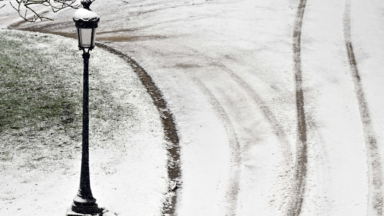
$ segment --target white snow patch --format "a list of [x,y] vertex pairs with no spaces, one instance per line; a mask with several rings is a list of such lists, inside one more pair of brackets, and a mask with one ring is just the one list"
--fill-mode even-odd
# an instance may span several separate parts
[[88,21],[98,19],[101,17],[94,12],[93,11],[82,8],[80,8],[74,13],[73,18],[73,19],[77,21],[78,20]]

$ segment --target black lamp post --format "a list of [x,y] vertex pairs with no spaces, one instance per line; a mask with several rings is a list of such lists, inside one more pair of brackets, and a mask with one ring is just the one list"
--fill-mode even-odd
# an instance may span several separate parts
[[90,185],[89,164],[89,83],[88,79],[89,73],[89,60],[90,56],[89,51],[93,49],[95,44],[95,36],[96,28],[98,27],[99,17],[96,13],[91,11],[89,7],[93,0],[81,0],[83,7],[76,11],[73,18],[76,24],[79,44],[79,49],[83,51],[84,66],[83,85],[83,117],[82,140],[82,154],[81,169],[80,184],[78,192],[73,201],[72,208],[68,211],[67,216],[87,214],[96,214],[100,212],[95,199],[92,194]]

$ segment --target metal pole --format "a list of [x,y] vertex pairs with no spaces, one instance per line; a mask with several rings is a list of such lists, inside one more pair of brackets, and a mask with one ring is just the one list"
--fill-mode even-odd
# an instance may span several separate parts
[[83,117],[82,140],[82,156],[81,169],[80,184],[78,192],[74,199],[72,206],[72,211],[77,212],[75,213],[90,214],[99,213],[99,209],[95,199],[92,194],[90,185],[89,164],[89,78],[89,60],[90,56],[89,51],[87,52],[83,49],[84,68],[83,83]]

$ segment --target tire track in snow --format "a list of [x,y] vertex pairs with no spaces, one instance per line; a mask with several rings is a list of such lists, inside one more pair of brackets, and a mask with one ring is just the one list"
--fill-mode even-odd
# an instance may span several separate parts
[[241,160],[240,151],[240,147],[236,133],[232,124],[226,112],[223,108],[220,103],[203,83],[195,77],[190,76],[193,81],[208,98],[213,106],[224,126],[227,134],[229,138],[229,142],[231,149],[231,157],[230,161],[232,162],[231,171],[232,175],[230,181],[230,185],[226,193],[226,197],[227,211],[226,216],[235,216],[236,214],[238,195],[240,188],[240,170]]
[[164,204],[163,211],[163,215],[175,215],[177,200],[177,189],[181,187],[181,179],[180,156],[180,152],[179,139],[174,121],[173,115],[169,110],[160,90],[156,85],[149,74],[133,59],[127,55],[113,48],[101,43],[96,43],[96,45],[109,51],[119,56],[129,63],[134,71],[138,76],[143,85],[145,86],[160,114],[160,116],[164,129],[166,140],[170,142],[167,147],[168,152],[170,157],[168,161],[168,176],[170,180],[168,193],[167,200]]
[[[220,68],[224,72],[237,84],[239,88],[243,89],[246,93],[261,111],[263,116],[271,126],[272,131],[277,137],[280,142],[280,146],[282,150],[282,154],[284,158],[284,161],[287,166],[292,162],[291,154],[290,145],[284,130],[282,126],[277,119],[270,108],[268,107],[266,102],[253,90],[249,84],[245,82],[242,78],[233,71],[215,59],[190,47],[187,48],[197,55],[202,57],[202,62],[206,62],[206,64]],[[229,191],[236,187],[232,187],[227,190]]]
[[264,117],[268,122],[271,125],[273,133],[277,136],[281,143],[280,145],[283,150],[283,154],[285,162],[287,163],[291,162],[291,156],[290,145],[286,135],[282,126],[277,119],[270,108],[265,104],[267,104],[246,82],[235,73],[221,63],[215,62],[214,65],[220,68],[230,76],[239,86],[245,90],[247,94],[248,94],[261,110]]
[[294,65],[296,88],[296,96],[297,118],[298,126],[297,124],[298,134],[298,138],[296,142],[296,157],[294,175],[291,198],[290,203],[288,207],[288,216],[296,216],[300,215],[302,206],[304,199],[305,190],[307,173],[307,129],[305,113],[304,106],[304,98],[302,86],[302,76],[301,53],[301,32],[305,8],[307,0],[300,0],[298,8],[294,25],[293,44],[294,61]]
[[[169,154],[168,165],[169,189],[168,194],[166,194],[166,201],[163,207],[163,215],[175,215],[178,194],[177,189],[181,187],[182,182],[181,179],[180,150],[179,139],[176,128],[176,125],[172,114],[169,110],[160,90],[156,85],[149,74],[133,59],[127,55],[107,45],[96,42],[96,46],[100,47],[112,53],[117,55],[126,61],[131,66],[133,70],[138,76],[144,87],[145,87],[152,99],[154,104],[159,112],[163,127],[166,140],[170,142],[167,148]],[[24,31],[38,32],[42,33],[58,35],[76,39],[77,35],[63,32],[55,32],[43,27],[39,28],[30,27],[26,28],[17,28],[26,21],[21,21],[9,26],[9,29],[14,29]]]
[[270,108],[266,105],[267,103],[253,90],[249,84],[248,84],[239,76],[233,71],[221,63],[217,62],[217,60],[208,56],[207,55],[196,50],[190,47],[188,48],[198,55],[203,56],[204,60],[208,60],[210,65],[215,66],[221,69],[233,79],[237,83],[239,87],[243,89],[247,94],[261,110],[264,117],[271,126],[273,133],[276,135],[280,142],[280,146],[283,150],[283,154],[286,165],[291,162],[291,154],[290,145],[285,132],[282,126],[277,119]]
[[383,216],[383,178],[382,180],[383,173],[380,155],[376,138],[368,106],[363,89],[359,72],[351,40],[351,23],[350,18],[351,4],[349,0],[346,1],[344,16],[344,33],[346,49],[348,54],[348,58],[352,77],[359,108],[360,116],[364,133],[367,155],[369,189],[368,202],[368,208],[367,215],[372,216]]

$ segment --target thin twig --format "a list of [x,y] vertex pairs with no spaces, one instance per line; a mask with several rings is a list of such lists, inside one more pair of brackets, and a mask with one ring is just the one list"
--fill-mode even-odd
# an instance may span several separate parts
[[[80,5],[76,4],[76,0],[16,0],[17,6],[18,7],[14,6],[10,1],[11,6],[16,10],[21,18],[28,22],[35,22],[39,20],[41,21],[46,20],[50,20],[52,21],[53,19],[44,16],[38,12],[37,12],[31,7],[40,5],[51,8],[52,12],[56,13],[57,12],[67,8],[71,8],[76,9],[80,7]],[[32,16],[28,16],[28,13],[32,13]]]

